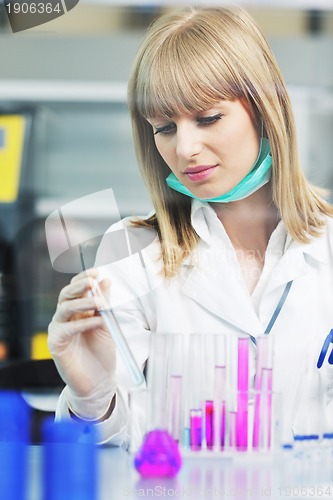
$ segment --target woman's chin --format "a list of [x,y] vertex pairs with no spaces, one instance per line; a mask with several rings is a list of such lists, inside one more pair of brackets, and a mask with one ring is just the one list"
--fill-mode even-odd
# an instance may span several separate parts
[[204,200],[208,200],[213,199],[223,194],[223,193],[211,190],[196,190],[196,192],[195,193],[193,189],[192,192],[197,198]]

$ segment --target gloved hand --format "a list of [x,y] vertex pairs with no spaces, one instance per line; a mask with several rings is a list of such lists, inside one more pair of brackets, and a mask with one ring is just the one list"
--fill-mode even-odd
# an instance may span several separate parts
[[[116,385],[115,371],[116,367],[116,352],[114,343],[98,311],[105,308],[106,299],[90,295],[99,271],[95,269],[90,269],[79,274],[72,279],[69,285],[65,286],[60,292],[56,311],[48,329],[48,346],[60,374],[67,385],[65,395],[70,410],[81,418],[89,420],[96,420],[103,417],[107,413],[115,393]],[[110,285],[107,279],[98,283],[105,298],[108,293]]]

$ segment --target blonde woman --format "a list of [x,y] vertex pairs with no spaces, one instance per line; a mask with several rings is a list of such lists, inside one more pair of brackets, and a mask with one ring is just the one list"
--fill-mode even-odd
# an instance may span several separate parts
[[[140,366],[144,366],[148,356],[150,333],[169,332],[224,333],[228,336],[243,334],[254,338],[265,332],[275,337],[275,387],[283,396],[285,423],[290,436],[296,431],[299,396],[304,387],[304,359],[310,360],[311,370],[315,368],[314,360],[333,323],[333,209],[305,178],[299,163],[293,114],[285,85],[273,55],[262,33],[251,17],[241,8],[191,8],[163,16],[150,27],[136,57],[129,82],[129,106],[138,161],[155,208],[154,214],[144,219],[134,218],[123,223],[152,233],[156,240],[146,249],[145,258],[150,277],[149,289],[142,289],[142,267],[137,256],[78,275],[60,294],[58,307],[49,328],[49,346],[60,373],[67,385],[59,401],[58,418],[69,416],[94,421],[100,428],[102,441],[120,445],[126,438],[127,402],[126,393],[130,385],[119,362],[117,373],[114,345],[97,311],[99,306],[89,295],[92,279],[98,277]],[[320,383],[325,404],[330,405],[329,387],[333,378],[328,363],[320,373]]]

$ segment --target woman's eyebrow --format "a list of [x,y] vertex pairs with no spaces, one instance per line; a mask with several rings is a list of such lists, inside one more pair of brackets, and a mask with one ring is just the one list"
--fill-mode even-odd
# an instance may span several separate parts
[[166,122],[168,123],[173,121],[173,118],[169,117],[161,116],[154,116],[156,117],[152,117],[146,118],[147,122],[154,126],[155,125],[156,125],[160,122],[164,123]]

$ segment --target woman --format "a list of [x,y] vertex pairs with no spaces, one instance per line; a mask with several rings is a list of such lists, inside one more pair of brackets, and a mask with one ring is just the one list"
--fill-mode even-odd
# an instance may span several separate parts
[[[138,254],[124,261],[80,274],[60,293],[59,304],[49,328],[49,346],[60,373],[67,384],[59,402],[58,415],[95,421],[99,427],[103,441],[118,444],[124,442],[127,414],[126,391],[130,383],[121,372],[116,376],[114,345],[97,310],[103,306],[89,295],[94,278],[98,278],[116,313],[118,321],[140,365],[144,366],[148,353],[149,332],[199,332],[233,335],[245,334],[254,339],[266,331],[275,337],[275,388],[283,394],[285,428],[294,433],[300,392],[304,384],[304,358],[310,355],[311,365],[333,323],[333,241],[332,208],[306,180],[299,164],[293,115],[284,82],[267,42],[250,16],[240,8],[192,8],[163,16],[149,29],[136,58],[129,81],[129,105],[138,160],[154,204],[155,213],[146,219],[124,222],[158,236],[152,245],[148,245],[144,256],[150,278],[148,289],[139,289],[144,280]],[[327,362],[320,374],[323,391],[328,402],[331,379],[330,367]],[[106,254],[101,244],[100,255]]]

